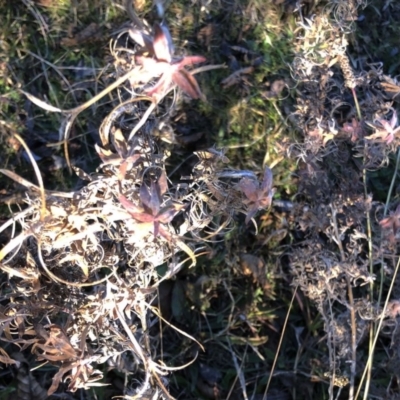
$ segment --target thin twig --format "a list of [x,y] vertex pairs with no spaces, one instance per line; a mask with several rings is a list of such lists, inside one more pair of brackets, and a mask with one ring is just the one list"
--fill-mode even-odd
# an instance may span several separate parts
[[17,140],[21,143],[25,150],[27,154],[35,172],[38,181],[40,194],[41,194],[41,204],[40,221],[43,221],[46,213],[46,199],[44,186],[42,177],[40,171],[40,170],[29,148],[26,143],[22,138],[21,136],[16,133],[15,133],[14,137],[15,136]]
[[272,379],[279,355],[281,346],[283,341],[284,334],[286,331],[286,329],[289,317],[294,300],[297,293],[298,288],[298,284],[294,290],[285,319],[282,329],[282,331],[277,348],[274,359],[268,379],[266,387],[264,392],[263,399],[263,400],[267,400],[267,395],[269,388]]
[[387,308],[394,286],[395,282],[397,282],[397,276],[399,271],[400,265],[400,258],[399,256],[394,272],[387,295],[382,311],[380,316],[378,325],[376,331],[374,340],[368,358],[367,363],[362,375],[355,397],[357,399],[361,390],[367,372],[371,366],[373,358],[373,354],[379,337],[379,333],[382,327],[383,321],[385,317]]
[[246,345],[245,351],[243,355],[242,361],[240,366],[239,366],[237,361],[237,357],[232,348],[231,341],[229,337],[227,337],[228,346],[231,354],[232,358],[236,371],[236,376],[234,381],[231,386],[230,390],[225,400],[229,400],[236,383],[236,380],[239,379],[242,391],[243,399],[246,400],[248,399],[246,388],[246,383],[245,378],[243,374],[243,366],[247,352],[247,347]]

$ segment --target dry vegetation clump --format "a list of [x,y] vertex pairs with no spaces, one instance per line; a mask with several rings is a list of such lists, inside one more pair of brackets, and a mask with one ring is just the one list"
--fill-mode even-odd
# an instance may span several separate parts
[[[358,2],[334,2],[312,19],[303,18],[302,32],[291,68],[293,78],[297,83],[297,101],[296,110],[292,118],[303,134],[303,140],[291,146],[289,153],[299,161],[298,182],[299,191],[295,208],[294,228],[302,239],[290,251],[290,271],[293,276],[293,284],[316,306],[324,324],[326,352],[319,362],[329,380],[329,398],[334,398],[345,390],[349,398],[355,398],[362,391],[374,393],[380,392],[374,382],[374,354],[381,327],[392,324],[388,321],[387,306],[396,287],[397,261],[396,244],[397,225],[393,225],[396,216],[384,217],[398,200],[392,203],[393,183],[396,177],[397,163],[390,189],[385,193],[386,205],[371,190],[373,185],[371,172],[387,167],[398,149],[397,109],[395,104],[384,89],[388,84],[397,85],[396,81],[383,73],[382,64],[363,65],[360,59],[355,69],[348,47],[348,39],[355,31],[358,8],[367,6]],[[392,334],[390,346],[393,350],[399,345]],[[387,283],[391,279],[393,287],[388,288]]]
[[[287,2],[268,0],[225,2],[194,1],[190,3],[103,2],[105,16],[115,13],[111,44],[107,47],[101,33],[110,23],[85,21],[86,27],[72,28],[58,43],[71,49],[59,57],[85,66],[67,72],[28,50],[26,54],[42,66],[36,79],[25,81],[26,63],[20,72],[9,67],[23,61],[10,55],[21,53],[8,42],[9,59],[0,67],[0,83],[10,90],[11,83],[24,89],[1,98],[0,111],[16,111],[11,122],[0,123],[0,142],[10,147],[7,163],[0,171],[8,191],[13,182],[20,188],[11,216],[1,220],[0,360],[17,381],[18,400],[57,398],[107,399],[117,394],[129,399],[166,398],[195,399],[389,399],[399,397],[399,345],[400,287],[397,279],[399,264],[400,210],[397,175],[400,166],[398,104],[397,52],[379,38],[398,37],[399,5],[389,1],[339,0]],[[46,26],[57,11],[37,12],[40,3],[24,0],[13,16],[23,21],[25,7],[41,30],[46,55],[59,50]],[[105,59],[92,57],[98,68],[87,68],[92,43],[99,43]],[[47,190],[63,168],[72,174]],[[83,1],[75,9],[89,13],[95,2]],[[17,155],[29,160],[29,172],[16,173],[23,165]],[[51,157],[51,168],[43,161]]]
[[[9,276],[7,287],[3,292],[0,318],[1,340],[32,352],[37,359],[58,367],[47,395],[55,394],[61,382],[67,381],[69,392],[99,386],[104,374],[101,365],[135,374],[135,382],[125,394],[134,397],[169,398],[167,374],[177,368],[167,356],[163,358],[150,333],[161,317],[156,306],[157,288],[163,280],[173,278],[185,265],[194,266],[198,255],[210,252],[210,245],[234,228],[234,218],[241,213],[246,215],[246,224],[253,222],[257,211],[270,207],[274,193],[271,170],[266,167],[261,183],[254,172],[229,168],[224,151],[213,148],[194,152],[198,159],[189,175],[172,182],[168,177],[166,167],[168,153],[159,136],[153,133],[162,122],[157,113],[168,100],[164,96],[176,85],[193,98],[203,97],[192,73],[184,66],[206,61],[200,56],[172,57],[172,43],[167,26],[155,23],[152,35],[142,29],[131,30],[130,35],[135,41],[123,63],[121,54],[116,55],[117,69],[124,79],[116,78],[120,85],[130,78],[122,100],[104,119],[99,131],[100,145],[94,145],[101,163],[95,172],[88,174],[76,166],[71,167],[84,182],[82,188],[71,192],[49,191],[44,189],[40,173],[37,186],[5,168],[1,172],[27,188],[25,200],[26,207],[3,224],[0,231],[13,227],[12,238],[0,251],[1,269]],[[27,95],[33,102],[49,111],[60,112],[32,95]],[[67,112],[69,125],[88,104]],[[1,361],[7,364],[21,364],[3,351]],[[29,154],[35,168],[36,162],[21,137],[17,136]],[[156,268],[167,265],[163,276]],[[165,130],[168,122],[164,116],[162,123]],[[154,78],[158,79],[156,84],[149,82]]]

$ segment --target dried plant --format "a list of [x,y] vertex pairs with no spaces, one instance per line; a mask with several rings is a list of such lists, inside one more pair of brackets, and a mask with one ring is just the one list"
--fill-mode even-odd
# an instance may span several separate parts
[[[382,71],[372,66],[367,73],[357,72],[346,53],[347,34],[355,29],[354,22],[357,18],[357,9],[363,2],[348,2],[336,1],[312,20],[302,20],[303,35],[298,43],[296,57],[292,65],[292,77],[297,81],[299,94],[293,120],[303,135],[302,143],[292,145],[290,151],[299,161],[298,186],[300,199],[294,219],[298,230],[304,239],[290,250],[291,271],[295,284],[317,308],[323,320],[326,334],[327,354],[323,363],[330,379],[329,398],[338,398],[344,384],[350,399],[357,398],[356,380],[360,375],[356,367],[362,363],[360,348],[366,345],[367,332],[376,340],[379,336],[378,318],[383,306],[380,300],[382,285],[378,296],[375,282],[377,266],[387,262],[393,266],[393,262],[385,257],[393,251],[397,241],[398,229],[398,210],[375,221],[370,216],[380,212],[380,201],[372,201],[367,171],[379,169],[387,165],[391,156],[398,146],[397,112],[391,102],[387,102],[385,93],[374,88],[382,81],[387,81]],[[353,98],[354,104],[347,107],[345,93]],[[335,385],[340,387],[335,394]],[[373,347],[368,349],[373,355]],[[380,279],[384,280],[382,271]]]
[[[71,166],[81,181],[75,190],[65,192],[45,190],[38,167],[27,145],[23,144],[37,174],[38,186],[8,169],[0,169],[4,175],[25,187],[24,206],[0,227],[11,238],[0,251],[0,270],[8,276],[0,305],[0,342],[29,351],[32,362],[47,363],[53,370],[53,381],[47,385],[47,392],[31,377],[26,360],[0,349],[0,362],[18,369],[21,390],[33,391],[41,399],[67,388],[71,392],[103,385],[103,373],[111,368],[132,376],[124,398],[169,398],[170,372],[190,365],[202,344],[166,319],[159,309],[182,295],[198,309],[210,332],[207,344],[226,338],[228,345],[219,348],[231,356],[244,399],[249,377],[245,365],[254,358],[246,353],[250,349],[270,368],[261,346],[282,331],[281,313],[270,317],[270,276],[277,271],[286,284],[280,292],[285,295],[290,284],[294,289],[291,303],[300,313],[285,319],[293,326],[296,350],[286,345],[286,354],[295,354],[294,368],[276,373],[271,368],[264,398],[272,396],[268,391],[270,381],[280,375],[295,399],[302,396],[298,375],[307,376],[308,397],[321,398],[312,389],[319,384],[331,399],[358,398],[360,389],[367,396],[385,398],[398,391],[400,288],[397,281],[400,209],[395,182],[400,163],[397,95],[400,91],[397,80],[384,74],[381,64],[364,66],[361,57],[353,64],[353,34],[364,0],[307,2],[295,10],[298,26],[293,44],[294,59],[290,67],[293,83],[288,76],[277,80],[287,88],[288,100],[266,95],[255,87],[265,83],[264,69],[269,62],[260,52],[233,45],[224,57],[237,62],[231,51],[242,53],[251,67],[238,69],[221,82],[224,87],[245,83],[244,93],[255,107],[261,101],[273,103],[284,125],[297,132],[296,143],[275,143],[269,135],[267,161],[275,150],[291,158],[298,170],[285,174],[287,159],[274,159],[282,198],[276,200],[272,169],[266,165],[256,171],[233,169],[224,149],[212,147],[194,151],[183,165],[175,166],[176,156],[170,157],[170,143],[177,144],[173,127],[186,103],[168,93],[175,87],[192,99],[205,99],[194,75],[210,67],[190,68],[207,60],[201,56],[177,56],[166,23],[155,23],[151,33],[132,11],[136,29],[125,30],[114,42],[113,50],[116,81],[90,101],[71,110],[61,110],[31,96],[27,97],[47,111],[66,114],[64,144],[68,145],[68,132],[77,114],[118,87],[118,97],[110,99],[114,107],[103,120],[95,148],[100,161],[95,173]],[[188,364],[186,353],[178,359],[160,347],[162,326],[168,326],[192,342]],[[234,385],[228,394],[221,385],[220,371],[201,364],[197,373],[206,384],[201,392],[208,397],[233,398]],[[378,376],[382,364],[393,377],[381,392],[364,383],[364,376]],[[215,256],[223,256],[223,265],[218,272],[198,260],[199,255]],[[197,265],[201,275],[193,284],[191,272],[179,275],[180,270]],[[249,293],[233,283],[236,274],[252,284]],[[262,230],[258,233],[256,216],[274,205],[275,211],[262,216]],[[383,346],[389,362],[373,355],[377,344]],[[240,366],[235,341],[246,345]],[[160,288],[171,283],[168,302],[163,300]],[[379,181],[394,172],[389,190]],[[217,335],[213,318],[227,324]],[[257,394],[265,379],[257,375],[254,385]],[[218,311],[210,315],[204,308],[218,302]],[[301,15],[308,7],[317,12],[313,18]],[[397,153],[394,170],[376,171],[393,162]],[[204,132],[196,132],[180,142],[199,138]],[[180,322],[181,310],[172,310],[173,318]],[[236,233],[246,230],[245,245]],[[212,27],[205,26],[201,31],[214,35]],[[163,128],[169,133],[168,140],[161,140]],[[272,232],[267,230],[280,224],[280,229]],[[180,167],[186,176],[176,176]],[[257,41],[250,45],[264,49]],[[382,9],[393,7],[388,1]],[[215,46],[210,37],[207,46]],[[255,252],[267,248],[261,256]],[[280,356],[278,349],[273,366]],[[252,298],[248,308],[246,297]]]

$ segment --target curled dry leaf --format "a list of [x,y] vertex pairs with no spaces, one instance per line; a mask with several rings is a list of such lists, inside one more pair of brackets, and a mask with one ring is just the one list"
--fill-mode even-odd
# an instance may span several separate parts
[[399,102],[400,98],[400,86],[398,81],[386,75],[381,76],[383,80],[380,84],[380,85],[384,91],[387,97],[398,102]]
[[117,153],[116,154],[109,150],[103,148],[95,144],[95,148],[104,165],[111,165],[118,166],[119,168],[118,178],[121,180],[125,178],[126,173],[130,171],[136,164],[140,162],[141,158],[140,154],[137,150],[134,143],[128,143],[124,137],[121,130],[117,129],[111,137],[112,142]]
[[36,324],[35,329],[38,336],[41,336],[41,341],[35,343],[31,351],[38,356],[38,360],[45,360],[54,362],[75,359],[77,356],[76,350],[72,347],[68,338],[60,327],[54,324],[50,326],[47,330],[39,324]]
[[400,130],[400,126],[397,126],[398,120],[396,111],[393,111],[392,119],[388,121],[383,118],[379,118],[375,120],[373,126],[376,131],[375,133],[367,137],[367,139],[372,140],[379,140],[388,144],[392,143]]
[[52,112],[56,112],[61,113],[62,111],[61,109],[50,105],[36,97],[22,90],[20,91],[33,103],[39,107],[47,111]]
[[[11,358],[4,349],[0,348],[0,362],[7,365],[11,365],[13,364],[19,367],[20,363],[20,361],[16,360]],[[1,319],[1,314],[0,317]]]

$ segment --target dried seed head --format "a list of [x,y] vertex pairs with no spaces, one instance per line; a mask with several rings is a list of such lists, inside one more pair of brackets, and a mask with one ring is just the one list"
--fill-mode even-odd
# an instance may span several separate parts
[[351,89],[354,89],[357,85],[355,76],[351,66],[348,58],[346,54],[342,54],[339,58],[340,67],[344,76],[345,82],[345,86]]

